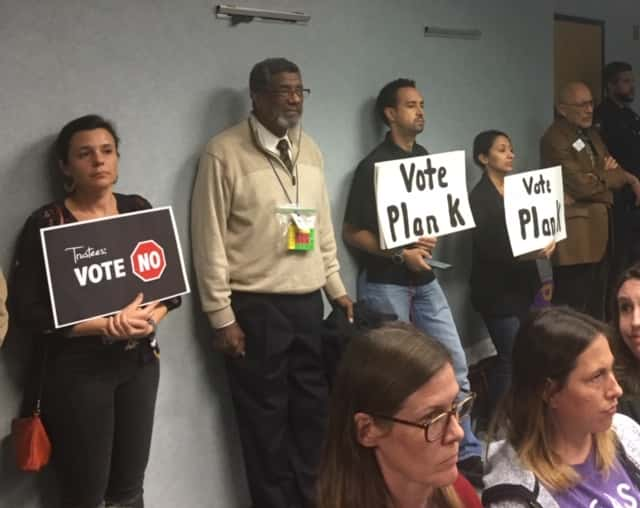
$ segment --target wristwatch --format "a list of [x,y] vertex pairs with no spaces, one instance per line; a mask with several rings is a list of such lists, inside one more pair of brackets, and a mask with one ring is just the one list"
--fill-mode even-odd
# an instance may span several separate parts
[[391,258],[392,262],[397,265],[401,265],[405,263],[404,262],[403,249],[401,248],[392,253]]

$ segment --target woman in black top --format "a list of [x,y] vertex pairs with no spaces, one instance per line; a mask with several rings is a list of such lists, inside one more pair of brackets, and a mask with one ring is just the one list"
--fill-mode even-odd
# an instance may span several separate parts
[[115,315],[92,319],[66,328],[54,329],[39,234],[41,227],[100,218],[150,208],[150,204],[140,196],[115,194],[112,188],[118,177],[119,139],[112,125],[96,114],[75,119],[63,127],[57,139],[55,148],[67,196],[64,200],[51,203],[40,208],[29,217],[20,237],[17,255],[15,292],[17,320],[37,334],[41,348],[46,356],[42,400],[42,417],[53,446],[53,461],[58,473],[63,508],[92,508],[102,506],[141,507],[144,473],[148,460],[159,375],[158,349],[155,337],[156,326],[170,310],[180,305],[179,297],[142,306],[143,295],[139,294],[124,308]]
[[504,177],[512,171],[514,155],[510,138],[504,133],[494,129],[478,134],[474,140],[473,153],[474,162],[484,171],[482,177],[470,194],[470,203],[476,224],[472,238],[473,248],[471,278],[471,298],[474,308],[482,315],[497,352],[495,368],[489,373],[489,407],[492,411],[509,384],[511,376],[511,352],[514,339],[522,318],[528,311],[540,286],[540,279],[534,257],[549,258],[555,247],[553,242],[543,250],[525,258],[514,258],[506,228],[504,202]]

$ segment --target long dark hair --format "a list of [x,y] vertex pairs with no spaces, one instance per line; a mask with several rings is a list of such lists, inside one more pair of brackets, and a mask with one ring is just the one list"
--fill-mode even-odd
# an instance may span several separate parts
[[[389,506],[389,494],[373,449],[362,446],[358,441],[354,415],[358,412],[393,415],[400,409],[404,401],[451,361],[449,355],[443,346],[410,325],[394,322],[353,339],[345,352],[337,375],[329,412],[329,426],[318,479],[318,499],[317,508],[384,508]],[[437,490],[433,500],[436,506],[450,507],[457,506],[457,497],[451,487]],[[380,426],[387,423],[379,420]]]
[[611,342],[611,347],[614,353],[616,364],[616,373],[625,393],[634,394],[640,394],[640,361],[630,349],[622,337],[619,326],[620,324],[620,311],[617,298],[620,290],[625,283],[630,280],[636,280],[640,281],[640,262],[626,269],[620,276],[611,299],[610,313],[615,331],[612,335]]

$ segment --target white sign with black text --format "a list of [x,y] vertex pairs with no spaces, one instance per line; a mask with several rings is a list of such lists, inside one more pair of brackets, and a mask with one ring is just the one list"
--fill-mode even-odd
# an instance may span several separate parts
[[553,239],[557,242],[566,239],[566,231],[564,207],[564,195],[561,165],[552,167],[514,174],[505,177],[504,186],[504,194],[505,216],[510,242],[514,257],[545,248]]
[[469,205],[466,178],[465,151],[453,151],[443,153],[375,163],[375,177],[376,199],[381,249],[388,249],[409,244],[424,236],[432,236],[437,237],[475,227],[475,222]]

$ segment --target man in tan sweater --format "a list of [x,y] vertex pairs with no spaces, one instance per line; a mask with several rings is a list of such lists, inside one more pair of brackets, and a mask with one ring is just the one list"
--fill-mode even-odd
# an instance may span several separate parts
[[300,123],[304,96],[310,92],[303,88],[299,67],[283,58],[271,58],[254,65],[249,81],[253,110],[249,118],[215,136],[207,145],[202,155],[192,197],[192,249],[202,305],[213,329],[214,345],[226,353],[226,365],[239,428],[250,490],[254,508],[290,508],[312,505],[315,475],[326,424],[327,386],[323,365],[320,334],[323,315],[322,289],[333,304],[343,308],[351,319],[353,308],[340,277],[321,153],[314,141],[302,131]]

